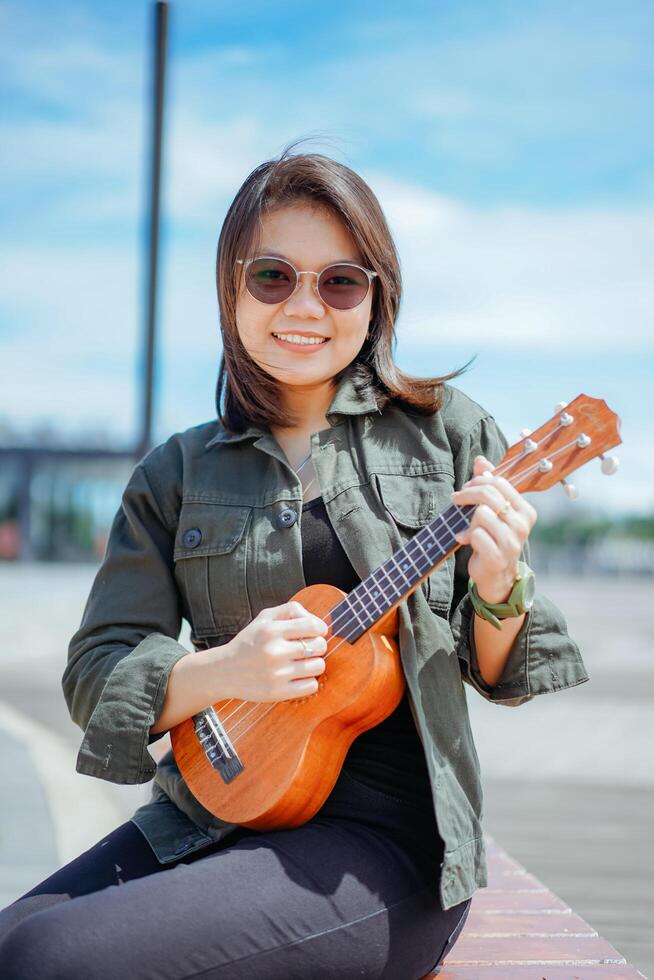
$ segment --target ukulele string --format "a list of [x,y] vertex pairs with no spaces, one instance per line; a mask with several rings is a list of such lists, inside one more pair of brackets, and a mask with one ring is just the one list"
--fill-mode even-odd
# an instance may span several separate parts
[[[257,715],[248,727],[232,740],[234,745],[241,738],[256,724],[271,711],[280,704],[285,702],[273,702]],[[526,452],[512,459],[502,467],[501,465],[493,471],[494,475],[504,476],[512,468],[520,462],[527,455],[531,455],[531,452],[527,453]],[[229,729],[225,728],[226,734],[230,735],[233,732],[252,716],[261,707],[261,703],[254,703],[253,707]],[[509,482],[514,486],[524,478],[537,470],[540,462],[533,464],[520,472],[513,475]],[[445,521],[445,526],[448,531],[457,533],[469,525],[469,521],[466,515],[462,513],[457,505],[454,505],[462,520],[462,524],[453,528]],[[343,644],[348,642],[348,636],[341,636],[340,640],[331,650],[327,650],[324,655],[325,660],[333,653],[335,653]],[[236,716],[249,703],[243,700],[238,707],[229,715],[225,719],[221,719],[224,725],[226,721]],[[549,455],[556,456],[566,451],[570,448],[575,445],[577,440],[570,442]],[[331,626],[332,631],[339,621],[348,617],[349,613],[345,613],[340,617],[338,617],[333,623],[325,625]],[[430,532],[436,540],[439,546],[443,543],[436,532]],[[555,429],[541,440],[541,442],[550,437],[558,429]],[[355,636],[358,626],[354,630],[350,637]],[[365,611],[369,612],[368,608],[362,603]],[[386,577],[394,584],[386,572]],[[229,701],[222,707],[226,707],[230,703]],[[470,513],[474,512],[476,504],[473,509]],[[407,578],[407,584],[411,584]],[[443,557],[448,553],[445,551]],[[557,428],[561,428],[560,424]]]

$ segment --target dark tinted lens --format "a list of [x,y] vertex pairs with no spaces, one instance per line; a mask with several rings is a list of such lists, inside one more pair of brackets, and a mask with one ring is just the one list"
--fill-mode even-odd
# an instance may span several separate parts
[[273,304],[285,301],[292,294],[296,281],[296,276],[292,267],[284,261],[275,259],[260,258],[253,261],[249,266],[247,272],[247,287],[250,293],[261,302]]
[[366,297],[369,287],[369,280],[365,272],[355,266],[347,265],[334,265],[323,271],[319,279],[318,287],[320,295],[326,304],[334,308],[344,310],[358,306]]

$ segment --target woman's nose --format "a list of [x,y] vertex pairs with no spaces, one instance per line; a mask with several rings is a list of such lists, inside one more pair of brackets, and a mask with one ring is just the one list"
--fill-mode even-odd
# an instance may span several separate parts
[[299,285],[294,293],[287,301],[284,307],[284,311],[287,315],[308,316],[320,318],[324,315],[325,307],[316,290],[316,277],[312,275],[299,275]]

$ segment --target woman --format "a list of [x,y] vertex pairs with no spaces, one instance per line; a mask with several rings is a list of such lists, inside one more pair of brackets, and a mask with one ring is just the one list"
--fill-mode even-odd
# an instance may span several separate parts
[[[218,247],[217,282],[224,350],[217,393],[218,419],[176,435],[142,459],[128,485],[78,631],[72,639],[62,686],[73,718],[85,731],[76,769],[120,783],[155,781],[151,799],[128,821],[0,914],[0,971],[3,977],[129,978],[418,978],[435,970],[460,934],[475,889],[486,884],[479,773],[461,678],[490,700],[510,705],[587,680],[581,659],[558,610],[538,592],[530,606],[528,567],[519,561],[537,514],[504,478],[490,474],[507,446],[492,417],[443,378],[415,379],[398,370],[391,355],[401,287],[398,258],[383,213],[372,191],[354,171],[320,154],[285,154],[256,168],[239,190],[224,223]],[[399,606],[399,645],[407,692],[393,713],[353,741],[335,786],[313,819],[294,829],[261,832],[231,825],[213,816],[194,799],[168,751],[155,770],[146,747],[176,724],[224,697],[266,703],[313,695],[326,665],[325,623],[291,597],[305,585],[328,582],[348,592],[451,503],[477,506],[457,550]],[[182,616],[192,625],[193,654],[177,643]]]

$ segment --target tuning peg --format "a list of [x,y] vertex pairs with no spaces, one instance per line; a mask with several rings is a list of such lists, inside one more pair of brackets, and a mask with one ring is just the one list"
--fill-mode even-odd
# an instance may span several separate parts
[[606,456],[602,453],[599,458],[602,460],[601,465],[601,470],[604,475],[612,475],[619,469],[619,459],[615,456]]
[[566,407],[568,403],[565,401],[561,401],[556,404],[554,411],[554,415],[560,412]]
[[533,430],[529,428],[524,428],[520,430],[520,434],[521,438],[525,438],[531,435]]
[[560,481],[563,487],[564,492],[569,499],[574,500],[578,498],[579,494],[577,489],[575,485],[571,483],[567,482],[566,478]]

